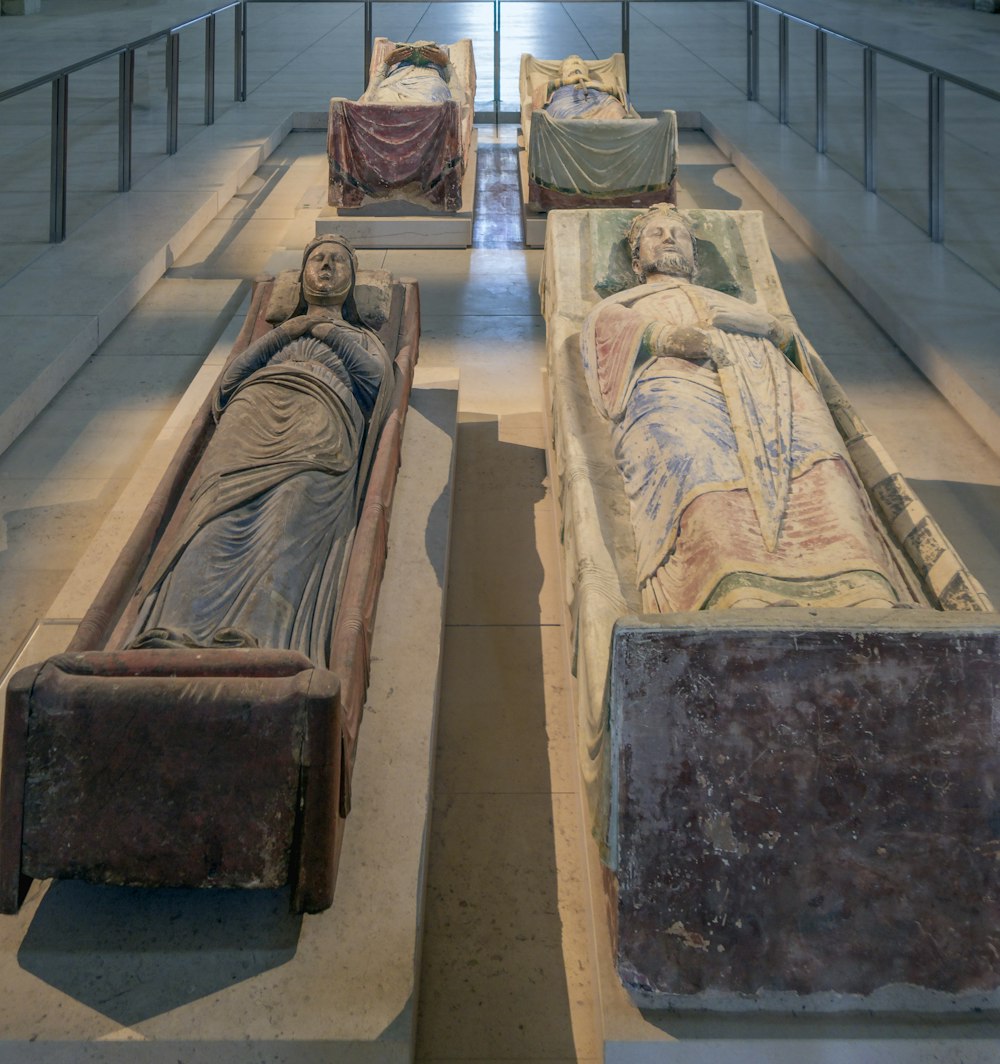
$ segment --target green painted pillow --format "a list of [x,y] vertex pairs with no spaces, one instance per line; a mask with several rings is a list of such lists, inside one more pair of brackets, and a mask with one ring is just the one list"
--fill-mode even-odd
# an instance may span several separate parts
[[[694,282],[752,302],[757,302],[757,293],[749,260],[737,221],[723,212],[688,209],[679,212],[690,225],[695,237],[698,267]],[[625,235],[633,219],[643,211],[631,208],[597,210],[591,213],[591,246],[594,250],[594,290],[603,298],[635,285],[637,279],[632,269],[631,258]]]

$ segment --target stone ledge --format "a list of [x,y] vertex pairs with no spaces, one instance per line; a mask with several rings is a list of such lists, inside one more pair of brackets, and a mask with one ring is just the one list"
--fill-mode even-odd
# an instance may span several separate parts
[[[7,329],[27,329],[25,344],[9,344],[5,359],[5,389],[0,411],[0,454],[7,449],[129,313],[293,128],[292,112],[256,107],[252,117],[236,108],[202,131],[177,154],[166,158],[150,172],[83,224],[65,243],[53,245],[0,287],[0,323]],[[36,302],[40,293],[53,293],[58,285],[60,315],[26,315],[25,310]]]

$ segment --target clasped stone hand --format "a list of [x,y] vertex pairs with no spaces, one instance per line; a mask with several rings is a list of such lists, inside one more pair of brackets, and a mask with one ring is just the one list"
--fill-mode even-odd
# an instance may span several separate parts
[[654,324],[647,330],[647,345],[653,355],[675,357],[693,361],[706,360],[717,368],[730,362],[728,354],[707,329],[697,326],[683,326],[677,327],[665,324]]
[[727,301],[723,304],[717,304],[710,307],[711,325],[723,331],[743,335],[755,336],[769,340],[782,351],[793,337],[788,325],[764,309],[738,301]]
[[284,322],[282,327],[292,341],[310,333],[318,339],[322,340],[336,323],[327,318],[316,315],[299,315]]

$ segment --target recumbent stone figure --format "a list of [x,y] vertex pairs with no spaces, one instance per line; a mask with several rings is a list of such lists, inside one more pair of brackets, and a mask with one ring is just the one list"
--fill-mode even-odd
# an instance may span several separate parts
[[823,398],[783,352],[793,341],[791,325],[742,300],[695,283],[695,240],[676,210],[660,206],[638,216],[628,232],[633,268],[644,283],[603,300],[587,317],[581,333],[581,348],[592,399],[613,425],[615,454],[631,509],[644,611],[665,612],[739,606],[789,605],[886,607],[913,600],[878,530],[869,503]]
[[0,912],[16,912],[32,879],[69,878],[127,886],[288,888],[291,910],[318,912],[332,903],[369,675],[376,606],[386,558],[392,503],[419,335],[416,283],[395,281],[382,270],[359,279],[355,253],[342,237],[328,234],[307,245],[299,268],[257,281],[233,354],[206,398],[65,652],[20,670],[8,684],[0,793]]
[[190,510],[160,563],[146,574],[140,593],[145,595],[133,646],[258,646],[298,650],[318,664],[326,665],[334,609],[364,484],[392,390],[391,360],[376,335],[360,323],[353,297],[357,265],[353,250],[337,235],[316,238],[304,250],[301,278],[304,311],[258,339],[234,360],[223,375],[213,405],[218,426],[203,457],[198,480],[189,487]]

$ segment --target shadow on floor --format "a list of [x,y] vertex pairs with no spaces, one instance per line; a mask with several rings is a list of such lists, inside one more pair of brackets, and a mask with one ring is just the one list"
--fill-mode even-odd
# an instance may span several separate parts
[[549,608],[536,525],[538,506],[546,497],[544,449],[501,441],[497,418],[471,414],[459,427],[453,548],[451,559],[423,952],[417,1052],[418,1060],[539,1058],[576,1059],[559,894],[547,717],[548,692],[543,654]]
[[19,966],[58,990],[128,1027],[283,965],[295,955],[302,917],[288,912],[288,890],[202,890],[122,888],[56,880],[42,899],[18,953]]

